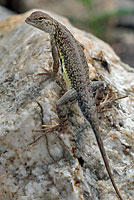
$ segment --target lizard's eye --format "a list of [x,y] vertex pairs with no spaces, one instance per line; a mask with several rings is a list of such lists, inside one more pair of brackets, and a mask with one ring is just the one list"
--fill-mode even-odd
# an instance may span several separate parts
[[43,17],[39,17],[38,19],[39,21],[43,21]]

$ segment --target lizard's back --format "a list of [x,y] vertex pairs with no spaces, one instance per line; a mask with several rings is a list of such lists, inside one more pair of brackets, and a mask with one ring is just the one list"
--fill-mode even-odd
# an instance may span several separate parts
[[85,54],[84,53],[82,45],[76,40],[69,30],[66,29],[66,27],[59,23],[56,25],[58,26],[56,30],[57,30],[55,34],[55,39],[56,45],[60,55],[61,64],[63,69],[66,74],[68,80],[65,81],[71,81],[71,88],[73,88],[77,91],[78,99],[78,103],[81,110],[86,119],[88,118],[88,121],[91,120],[91,114],[93,118],[94,118],[96,114],[96,107],[94,99],[92,92],[90,92],[89,79],[89,73],[88,66]]
[[55,33],[55,37],[56,45],[60,54],[61,57],[63,57],[63,59],[66,71],[68,75],[69,80],[70,78],[72,88],[79,92],[79,88],[83,86],[81,85],[88,85],[89,81],[89,73],[87,61],[84,53],[82,45],[76,40],[69,30],[65,29],[67,28],[61,24],[58,24],[57,32]]

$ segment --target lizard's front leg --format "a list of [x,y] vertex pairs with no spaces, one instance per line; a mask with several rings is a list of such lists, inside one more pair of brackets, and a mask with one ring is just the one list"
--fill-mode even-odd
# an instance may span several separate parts
[[51,49],[53,60],[53,67],[52,71],[49,71],[44,68],[45,67],[42,68],[44,72],[42,73],[37,74],[39,75],[45,75],[51,78],[52,78],[56,77],[59,67],[59,54],[57,48],[54,43],[52,39],[51,44]]

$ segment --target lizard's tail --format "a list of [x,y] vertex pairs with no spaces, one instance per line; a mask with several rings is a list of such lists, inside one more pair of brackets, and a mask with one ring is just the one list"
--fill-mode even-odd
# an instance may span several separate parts
[[92,107],[90,104],[91,107],[88,106],[88,102],[84,102],[84,100],[80,100],[79,102],[78,100],[79,107],[80,107],[83,114],[87,120],[90,124],[92,128],[96,138],[101,154],[106,168],[111,181],[114,188],[120,200],[123,200],[123,198],[122,198],[118,189],[116,185],[112,174],[106,153],[99,131],[98,120],[96,111],[96,107],[95,103],[92,103]]
[[109,175],[110,179],[115,190],[120,200],[124,200],[123,199],[115,183],[110,167],[108,160],[108,158],[106,154],[105,148],[104,147],[103,142],[101,138],[100,134],[97,128],[94,123],[91,123],[95,120],[91,121],[88,120],[90,123],[94,133],[99,147],[103,160],[105,164],[105,166]]

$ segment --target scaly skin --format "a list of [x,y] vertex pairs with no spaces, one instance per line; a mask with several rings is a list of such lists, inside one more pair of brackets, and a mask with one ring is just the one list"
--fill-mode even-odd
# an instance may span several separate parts
[[64,112],[62,114],[62,109],[59,108],[65,103],[65,104],[69,101],[73,102],[74,100],[78,100],[78,105],[87,121],[90,123],[96,138],[98,145],[108,173],[113,186],[116,192],[119,199],[123,200],[113,178],[107,157],[102,140],[99,132],[99,128],[95,101],[91,86],[89,79],[89,73],[87,61],[84,53],[82,45],[76,40],[68,29],[60,23],[58,22],[47,14],[39,11],[33,13],[26,19],[26,23],[27,23],[46,32],[50,34],[50,40],[52,48],[52,54],[54,61],[53,72],[50,72],[52,76],[56,74],[58,70],[59,64],[59,59],[60,59],[63,75],[64,78],[69,89],[70,89],[68,93],[64,95],[62,99],[61,98],[57,104],[58,115],[61,121],[61,124],[65,122],[66,116]]

